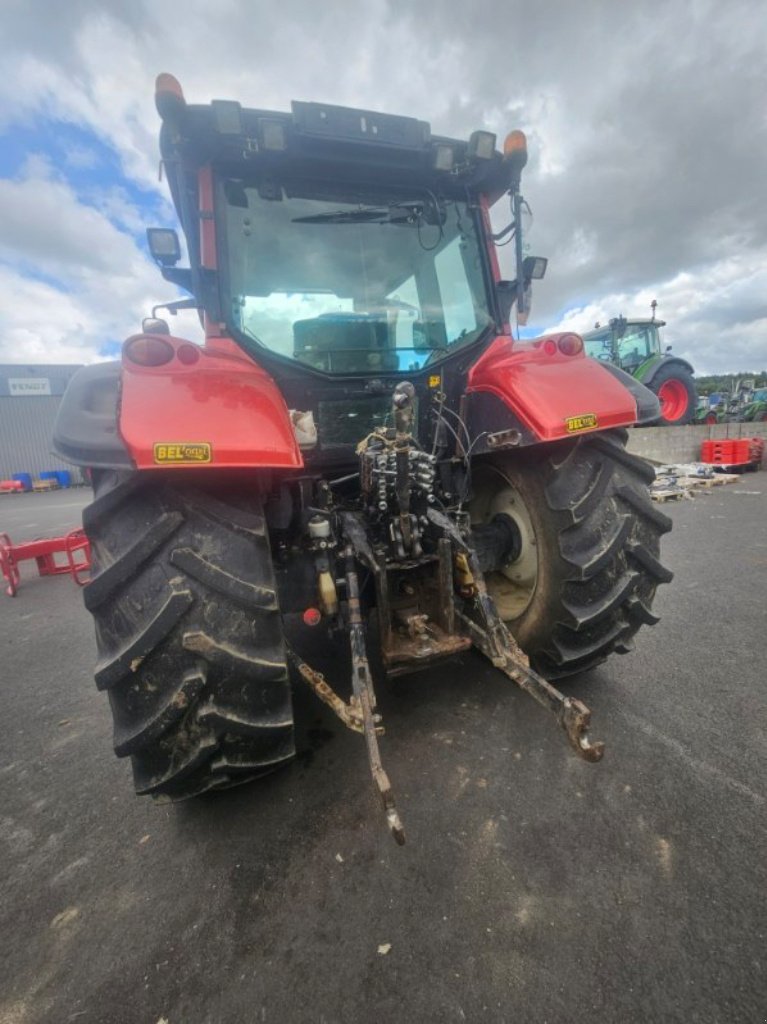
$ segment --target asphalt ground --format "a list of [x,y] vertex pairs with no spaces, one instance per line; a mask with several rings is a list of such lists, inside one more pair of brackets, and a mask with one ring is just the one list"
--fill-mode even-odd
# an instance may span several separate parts
[[[109,705],[92,683],[93,631],[76,585],[66,577],[39,579],[27,565],[17,599],[0,596],[1,744],[0,1024],[220,1024],[224,1022],[590,1022],[763,1022],[767,1013],[765,880],[765,650],[767,554],[767,478],[761,473],[692,501],[664,505],[676,523],[663,552],[677,579],[659,590],[660,625],[640,632],[634,654],[613,659],[571,689],[593,708],[595,736],[609,743],[604,762],[592,766],[575,757],[547,715],[473,653],[444,668],[378,687],[387,730],[381,746],[408,833],[408,845],[398,849],[388,834],[371,787],[361,738],[345,731],[308,692],[296,691],[300,754],[291,768],[260,783],[168,808],[133,795],[129,765],[112,756]],[[75,526],[85,490],[0,498],[0,528],[18,540]],[[292,633],[331,681],[342,675],[346,661],[304,626]]]

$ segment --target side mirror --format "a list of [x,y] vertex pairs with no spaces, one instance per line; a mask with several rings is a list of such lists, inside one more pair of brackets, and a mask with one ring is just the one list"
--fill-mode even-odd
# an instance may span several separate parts
[[150,317],[142,319],[142,333],[147,334],[171,335],[168,323],[163,319]]
[[[522,265],[523,284],[525,293],[525,311],[518,317],[520,324],[526,323],[530,305],[531,281],[542,279],[546,272],[548,259],[541,257],[529,256],[524,258]],[[517,279],[511,281],[503,280],[497,282],[496,290],[501,320],[504,324],[509,322],[512,307],[517,298],[518,292]]]
[[175,229],[153,228],[148,228],[146,232],[148,245],[151,254],[155,261],[164,267],[174,266],[181,257],[180,243]]

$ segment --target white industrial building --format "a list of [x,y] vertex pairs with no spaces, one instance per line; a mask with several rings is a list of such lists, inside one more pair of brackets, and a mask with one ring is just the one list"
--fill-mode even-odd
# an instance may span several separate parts
[[52,453],[53,429],[59,405],[69,380],[79,367],[78,365],[46,365],[0,364],[0,479],[9,479],[20,473],[27,473],[36,479],[42,471],[69,469],[75,482],[81,482],[80,473]]

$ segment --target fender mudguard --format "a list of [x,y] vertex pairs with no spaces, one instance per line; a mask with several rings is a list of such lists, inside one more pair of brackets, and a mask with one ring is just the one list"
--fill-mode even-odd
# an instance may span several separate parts
[[[273,379],[248,357],[213,347],[203,349],[180,338],[161,336],[174,348],[174,358],[161,366],[142,366],[124,357],[122,363],[100,364],[78,372],[72,379],[59,413],[54,443],[59,455],[77,464],[111,468],[161,469],[218,468],[302,468],[303,461],[285,402]],[[98,412],[92,409],[94,395],[98,397]]]
[[[162,336],[175,349],[175,357],[160,367],[139,366],[124,355],[118,431],[138,469],[190,468],[202,465],[220,468],[302,468],[303,462],[287,407],[273,379],[246,355],[212,347],[201,348],[176,337]],[[124,351],[140,335],[127,339]]]
[[643,386],[634,381],[631,386],[618,374],[582,353],[567,356],[558,349],[558,339],[572,335],[554,334],[528,342],[519,342],[506,335],[497,337],[468,372],[467,395],[490,394],[501,400],[523,427],[522,439],[550,441],[583,433],[634,425],[638,419],[638,401],[634,392]]
[[651,383],[653,379],[662,368],[666,368],[670,365],[675,364],[681,367],[692,375],[694,375],[694,370],[691,364],[682,358],[674,356],[666,356],[659,360],[651,366],[648,369],[640,378],[642,384],[647,385]]

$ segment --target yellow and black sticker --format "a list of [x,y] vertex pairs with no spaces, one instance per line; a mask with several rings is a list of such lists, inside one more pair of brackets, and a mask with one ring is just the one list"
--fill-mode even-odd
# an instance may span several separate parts
[[568,432],[575,432],[594,428],[598,426],[598,419],[595,414],[590,413],[566,418],[565,423]]
[[158,464],[181,464],[210,463],[212,455],[211,445],[207,443],[154,443],[154,461]]
[[440,374],[431,374],[428,379],[428,387],[431,389],[440,389],[442,384],[442,379]]

